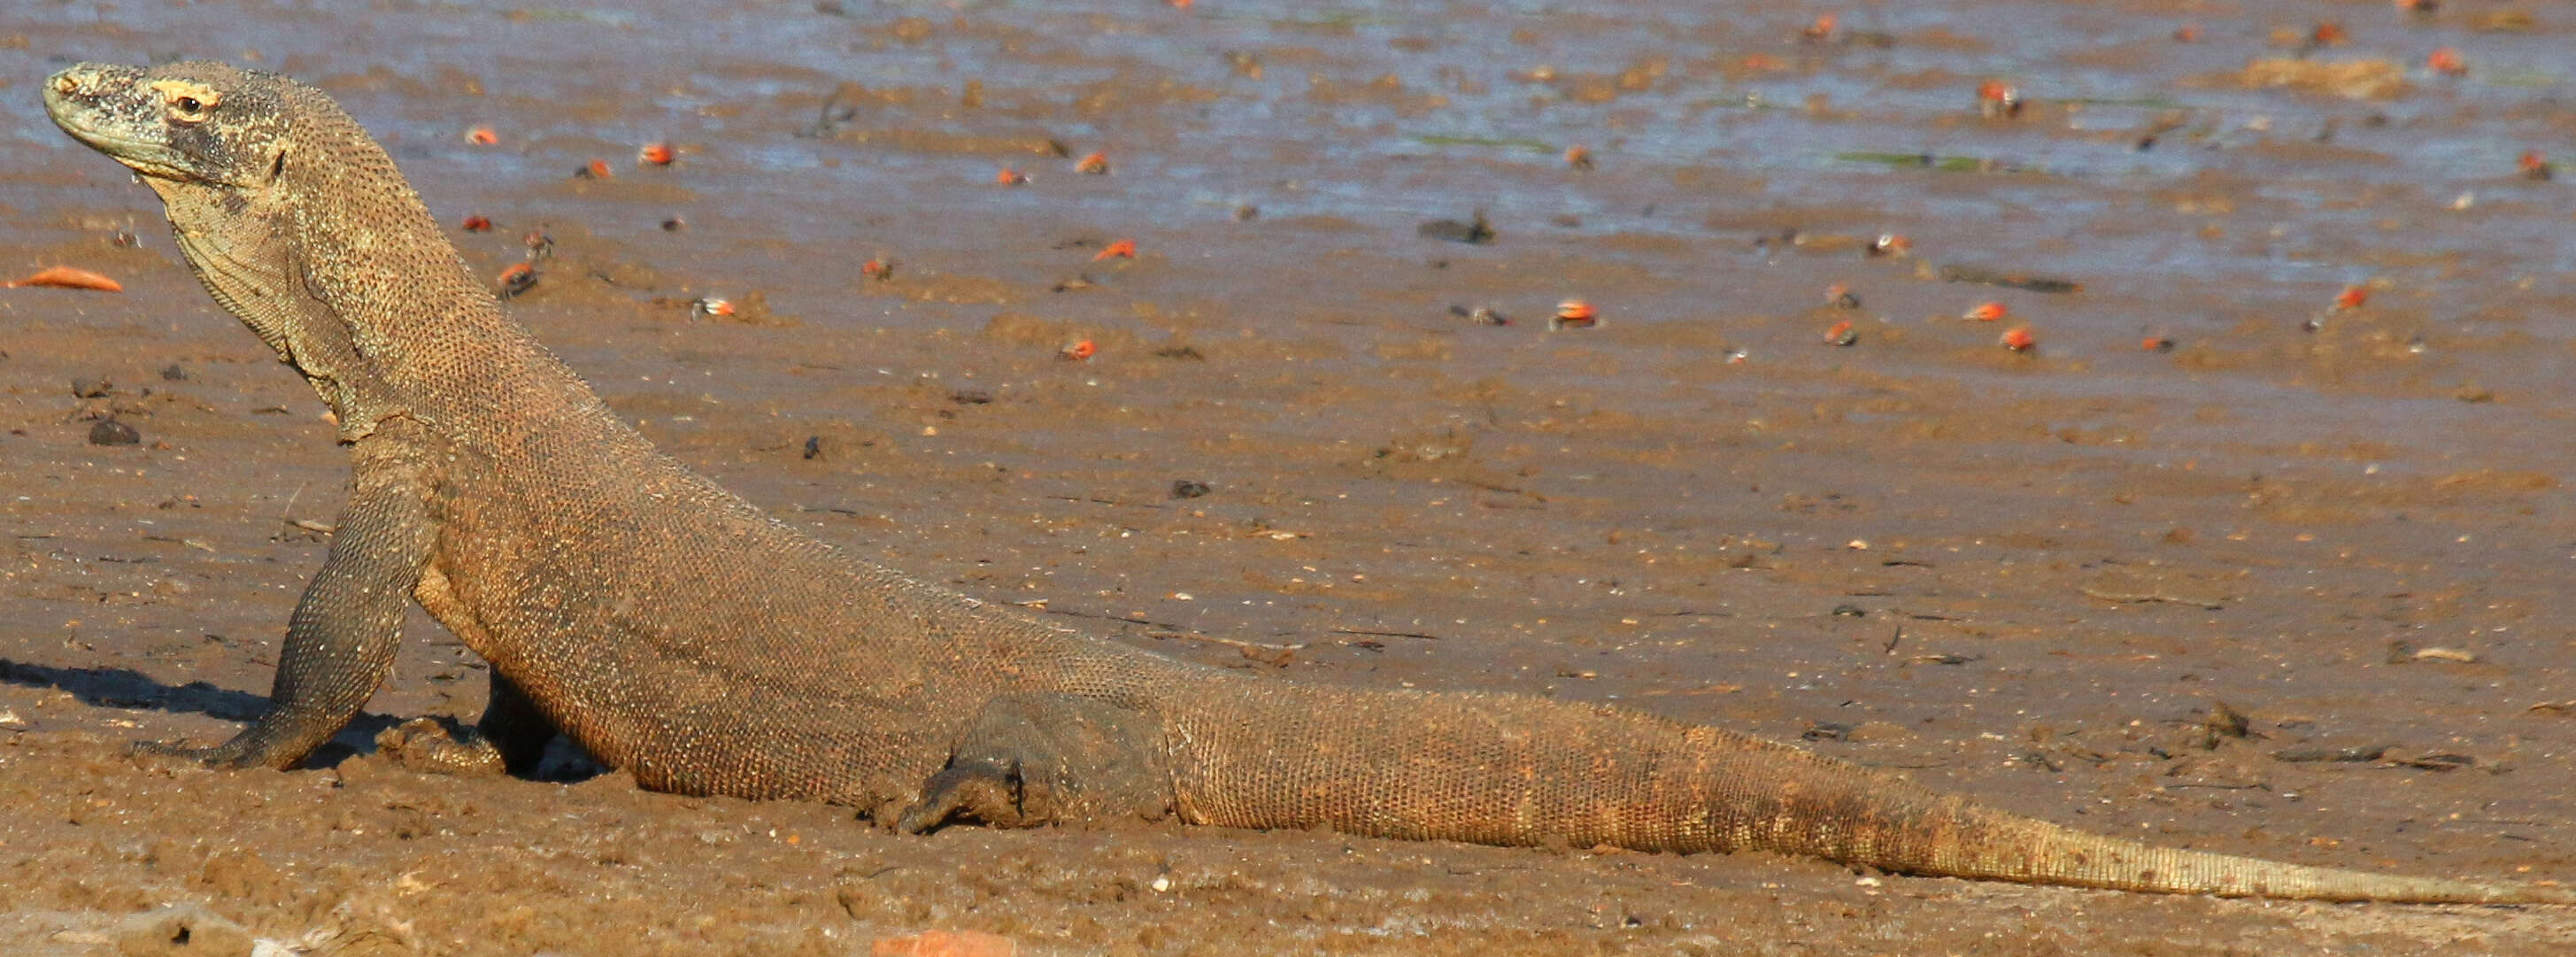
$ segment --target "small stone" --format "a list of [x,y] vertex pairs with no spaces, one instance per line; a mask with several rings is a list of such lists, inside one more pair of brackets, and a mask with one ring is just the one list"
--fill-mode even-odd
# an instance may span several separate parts
[[1018,953],[1016,940],[1003,936],[975,931],[932,930],[908,936],[880,938],[872,942],[869,951],[872,957],[1014,957]]
[[88,440],[92,445],[109,446],[134,445],[141,443],[140,432],[131,426],[113,418],[98,421],[92,427],[88,435]]
[[112,382],[104,379],[86,378],[77,378],[71,381],[71,389],[76,398],[99,398],[106,397],[114,387]]
[[159,372],[160,377],[166,381],[183,381],[189,378],[187,370],[181,365],[175,363],[166,367]]
[[1208,483],[1185,479],[1174,481],[1169,492],[1172,499],[1187,499],[1205,496],[1213,490]]
[[244,928],[199,906],[180,905],[135,915],[122,922],[116,934],[117,953],[128,957],[250,957],[255,941]]

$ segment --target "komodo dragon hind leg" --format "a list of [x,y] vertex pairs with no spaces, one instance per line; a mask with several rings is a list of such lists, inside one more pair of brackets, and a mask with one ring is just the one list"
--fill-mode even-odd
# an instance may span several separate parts
[[990,700],[952,747],[949,764],[925,782],[922,799],[899,815],[894,827],[908,833],[922,833],[960,817],[999,827],[1029,827],[1047,824],[1100,824],[1118,820],[1155,820],[1167,816],[1176,805],[1171,773],[1161,746],[1160,721],[1147,711],[1061,694],[1010,694]]

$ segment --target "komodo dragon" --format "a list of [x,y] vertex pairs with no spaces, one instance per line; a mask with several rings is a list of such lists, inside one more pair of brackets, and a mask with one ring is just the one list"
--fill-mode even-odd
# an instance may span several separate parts
[[1138,817],[1244,828],[1314,828],[1389,838],[1693,852],[1755,849],[1808,855],[1900,872],[2156,892],[2409,902],[2576,903],[2568,887],[2380,875],[2153,846],[2076,831],[1936,793],[1905,778],[1733,732],[1617,708],[1494,694],[1370,690],[1277,681],[1176,661],[954,593],[844,554],[769,516],[655,449],[495,303],[375,141],[320,91],[277,75],[194,61],[146,69],[85,63],[54,74],[42,90],[50,117],[71,136],[128,166],[164,200],[178,246],[211,295],[296,368],[334,412],[354,465],[349,501],[324,564],[293,611],[268,713],[226,743],[202,750],[149,745],[222,766],[292,767],[347,724],[389,673],[408,596],[492,665],[492,699],[472,741],[435,740],[493,766],[523,771],[557,730],[650,790],[841,803],[911,833],[963,818],[1006,827]]

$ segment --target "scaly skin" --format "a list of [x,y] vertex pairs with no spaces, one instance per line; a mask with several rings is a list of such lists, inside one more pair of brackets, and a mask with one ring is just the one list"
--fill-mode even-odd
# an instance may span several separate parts
[[2562,887],[2388,876],[2146,846],[1997,811],[1781,744],[1628,711],[1500,695],[1373,691],[1265,680],[1188,664],[1045,624],[844,555],[775,520],[655,450],[501,309],[469,271],[379,146],[320,92],[285,78],[210,62],[141,69],[83,63],[45,85],[48,113],[70,135],[132,168],[164,200],[179,246],[210,293],[301,372],[335,413],[354,464],[350,502],[325,564],[294,611],[268,714],[221,746],[176,750],[218,765],[292,767],[346,724],[386,676],[408,596],[490,662],[497,678],[478,742],[413,742],[432,757],[521,768],[555,729],[657,791],[838,802],[915,832],[961,817],[1006,827],[1134,816],[1249,828],[1321,827],[1383,837],[1692,851],[1775,850],[1912,873],[2161,892],[2419,902],[2576,903]]

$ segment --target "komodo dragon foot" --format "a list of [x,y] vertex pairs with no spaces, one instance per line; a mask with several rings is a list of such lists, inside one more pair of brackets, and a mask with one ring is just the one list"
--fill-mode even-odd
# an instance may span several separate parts
[[423,717],[413,719],[378,733],[375,739],[378,753],[402,767],[416,772],[462,776],[496,775],[506,773],[507,764],[500,750],[487,740],[475,736],[460,740],[436,719]]
[[526,777],[548,777],[547,748],[560,732],[514,682],[496,673],[490,679],[490,696],[484,713],[472,732],[461,736],[444,721],[419,717],[379,733],[375,740],[379,753],[391,759],[398,765],[418,772],[470,776],[506,773]]
[[1097,826],[1121,820],[1157,820],[1169,815],[1177,803],[1171,777],[1158,745],[1159,721],[1145,711],[1062,694],[1017,694],[991,700],[952,747],[950,763],[925,783],[921,801],[904,810],[894,823],[897,830],[921,834],[959,817],[998,827],[1032,827],[1052,823]]

